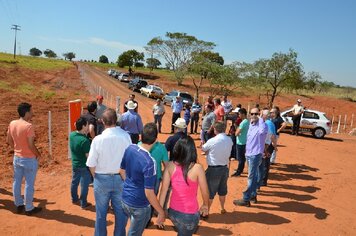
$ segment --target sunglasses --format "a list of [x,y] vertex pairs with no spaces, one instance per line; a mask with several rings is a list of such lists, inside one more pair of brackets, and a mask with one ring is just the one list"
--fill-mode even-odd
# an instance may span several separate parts
[[258,116],[260,114],[258,113],[250,113],[251,116],[255,115]]

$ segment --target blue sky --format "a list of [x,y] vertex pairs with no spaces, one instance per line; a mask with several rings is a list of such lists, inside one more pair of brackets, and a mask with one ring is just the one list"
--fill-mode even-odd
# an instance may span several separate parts
[[291,48],[298,52],[298,57],[306,72],[318,71],[324,79],[342,85],[356,86],[356,1],[352,0],[335,1],[307,0],[247,0],[243,1],[237,0],[216,1],[206,0],[132,0],[128,1],[112,0],[93,1],[71,0],[0,0],[0,51],[12,53],[14,37],[14,31],[10,29],[12,24],[19,24],[22,30],[18,32],[18,52],[24,55],[28,53],[30,48],[37,47],[43,51],[48,48],[54,50],[59,55],[65,52],[72,51],[76,53],[77,59],[98,59],[100,55],[107,55],[110,61],[116,61],[119,54],[128,49],[135,49],[143,51],[143,46],[155,36],[163,36],[167,32],[185,32],[202,40],[211,41],[217,44],[215,50],[223,56],[227,64],[236,61],[252,62],[260,58],[268,58],[275,52],[287,52]]

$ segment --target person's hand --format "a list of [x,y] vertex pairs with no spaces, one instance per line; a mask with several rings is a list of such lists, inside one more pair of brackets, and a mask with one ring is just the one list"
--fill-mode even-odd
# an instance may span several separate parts
[[277,146],[275,146],[274,149],[275,152],[279,151],[278,150]]
[[199,212],[200,210],[200,215],[203,217],[207,217],[209,213],[209,207],[207,205],[203,205],[201,206]]
[[165,215],[164,210],[163,212],[159,212],[158,215],[156,222],[156,223],[158,227],[159,228],[163,229],[164,228],[164,224],[163,224],[165,221],[166,216]]

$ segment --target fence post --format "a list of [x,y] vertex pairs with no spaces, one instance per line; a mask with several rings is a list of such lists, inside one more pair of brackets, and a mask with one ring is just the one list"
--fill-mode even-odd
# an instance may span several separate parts
[[341,119],[341,115],[339,115],[338,125],[336,133],[339,133],[340,129]]
[[344,125],[343,129],[345,132],[346,128],[347,116],[347,115],[345,115],[344,121]]
[[333,128],[334,118],[334,114],[332,117],[331,125],[331,129],[330,131],[332,134]]
[[354,113],[353,115],[352,113],[351,122],[351,124],[350,127],[352,131],[353,125]]
[[120,98],[118,95],[116,98],[116,113],[119,114],[120,114]]
[[53,157],[52,152],[52,136],[51,132],[52,128],[52,124],[51,119],[52,121],[51,115],[51,111],[49,111],[48,114],[48,132],[49,148],[49,155],[51,159]]

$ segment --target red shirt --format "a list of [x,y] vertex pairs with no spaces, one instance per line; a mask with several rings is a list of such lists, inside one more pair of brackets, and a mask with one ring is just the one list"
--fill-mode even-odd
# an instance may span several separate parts
[[219,105],[215,110],[214,112],[216,116],[216,121],[223,121],[224,116],[225,114],[224,109],[222,105]]

